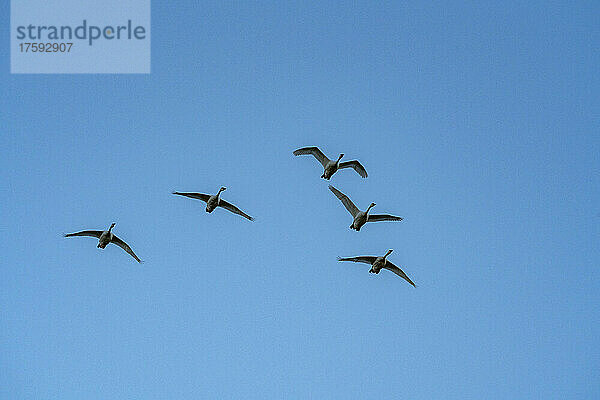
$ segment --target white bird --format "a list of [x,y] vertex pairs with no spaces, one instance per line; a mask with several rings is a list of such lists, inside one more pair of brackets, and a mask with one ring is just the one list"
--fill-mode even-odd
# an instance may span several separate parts
[[137,261],[141,263],[141,261],[128,245],[122,240],[112,233],[112,230],[116,223],[112,223],[108,229],[109,230],[103,231],[89,230],[66,234],[63,236],[67,237],[82,236],[87,236],[94,237],[99,239],[97,247],[103,249],[110,243],[115,244],[120,247],[133,257]]
[[369,210],[377,204],[371,203],[365,211],[360,211],[348,197],[330,184],[329,188],[342,203],[348,211],[353,217],[353,222],[350,226],[350,229],[354,229],[359,232],[361,228],[366,222],[393,221],[402,221],[404,218],[386,214],[369,215]]
[[417,287],[408,276],[398,267],[389,261],[387,260],[387,256],[392,253],[393,249],[389,249],[384,256],[364,256],[352,257],[344,258],[338,257],[338,261],[347,261],[365,263],[371,265],[370,273],[378,274],[381,269],[386,269],[394,273],[404,279],[414,287]]
[[322,164],[324,171],[320,177],[329,180],[334,173],[343,168],[352,168],[362,177],[366,179],[368,175],[365,169],[359,161],[353,160],[340,163],[340,161],[344,154],[340,154],[337,160],[331,160],[324,155],[318,147],[305,147],[296,150],[292,153],[296,156],[301,155],[312,155]]
[[220,198],[221,192],[226,190],[226,187],[221,187],[216,195],[210,195],[201,193],[185,192],[172,192],[173,194],[201,200],[207,203],[205,211],[210,214],[216,207],[221,207],[231,212],[239,215],[252,221],[254,220],[254,218],[245,213],[235,206],[228,202]]

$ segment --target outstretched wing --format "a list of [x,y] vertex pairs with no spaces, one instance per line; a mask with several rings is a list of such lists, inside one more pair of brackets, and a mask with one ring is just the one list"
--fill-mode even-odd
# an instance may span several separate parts
[[84,236],[99,238],[103,232],[104,231],[87,230],[86,231],[82,231],[74,233],[69,233],[64,235],[64,237]]
[[193,193],[187,192],[189,193],[179,192],[172,192],[172,194],[179,195],[187,197],[201,200],[205,202],[207,202],[210,197],[210,195],[201,193]]
[[350,257],[346,258],[338,257],[338,261],[348,261],[360,263],[364,263],[372,265],[374,261],[375,261],[377,257],[373,256],[359,256],[357,257]]
[[398,267],[389,261],[386,260],[386,264],[385,264],[384,268],[394,273],[404,279],[414,287],[416,287],[416,286],[408,276]]
[[111,243],[113,243],[117,245],[127,252],[129,254],[137,261],[141,264],[141,261],[129,246],[122,240],[115,235],[113,233],[113,239],[112,237]]
[[355,160],[350,160],[352,161],[348,161],[340,163],[338,167],[339,169],[348,168],[352,168],[363,178],[367,178],[368,175],[365,169],[359,161]]
[[306,147],[295,150],[293,153],[295,156],[311,154],[322,164],[323,168],[325,168],[327,164],[330,160],[316,147]]
[[219,204],[219,206],[224,208],[234,213],[244,217],[245,218],[252,221],[254,220],[254,218],[248,215],[235,206],[228,202],[224,200],[220,199]]
[[401,221],[404,219],[401,217],[399,217],[386,214],[368,214],[368,222],[390,221]]
[[350,214],[354,217],[360,212],[360,211],[348,197],[344,194],[331,185],[329,185],[329,188],[334,194],[343,204]]

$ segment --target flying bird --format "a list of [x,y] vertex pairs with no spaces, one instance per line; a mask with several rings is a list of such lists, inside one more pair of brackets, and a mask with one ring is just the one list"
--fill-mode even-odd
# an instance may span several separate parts
[[296,150],[292,153],[296,156],[301,155],[312,155],[322,164],[324,171],[320,177],[329,180],[334,173],[343,168],[352,168],[363,178],[367,178],[368,175],[365,169],[359,161],[353,160],[339,163],[344,154],[340,154],[337,160],[331,160],[324,155],[318,147],[305,147]]
[[227,187],[221,187],[216,195],[210,195],[201,193],[185,192],[173,192],[173,194],[201,200],[206,202],[206,212],[210,213],[216,209],[217,207],[221,207],[231,212],[239,215],[251,221],[254,221],[254,218],[245,213],[235,206],[228,202],[220,198],[221,192],[225,191]]
[[389,261],[387,260],[387,256],[392,253],[393,249],[389,249],[384,256],[364,256],[352,257],[344,258],[338,257],[338,261],[349,261],[353,262],[370,264],[371,266],[370,273],[378,274],[382,269],[386,269],[394,273],[404,279],[414,287],[417,287],[408,276],[398,267]]
[[342,203],[354,219],[352,224],[350,225],[350,229],[354,229],[359,232],[361,228],[366,222],[393,221],[402,221],[404,218],[386,214],[369,214],[370,209],[376,205],[375,203],[371,203],[365,211],[360,211],[355,205],[347,196],[331,185],[329,185],[329,188]]
[[89,230],[66,234],[64,235],[65,237],[86,236],[95,237],[99,239],[97,247],[103,249],[110,243],[112,243],[120,247],[133,257],[137,261],[141,264],[141,261],[128,245],[122,240],[112,233],[112,230],[116,223],[112,223],[109,228],[105,231]]

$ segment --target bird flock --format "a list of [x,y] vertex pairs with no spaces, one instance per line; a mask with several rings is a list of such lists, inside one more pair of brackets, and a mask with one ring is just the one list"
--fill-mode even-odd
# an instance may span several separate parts
[[[305,155],[312,155],[323,167],[322,179],[329,180],[339,169],[352,168],[363,178],[367,178],[368,174],[363,165],[357,160],[340,162],[344,155],[343,153],[338,156],[337,160],[331,160],[317,147],[302,147],[293,152],[294,156]],[[363,212],[351,201],[349,197],[330,184],[329,189],[341,202],[353,219],[350,229],[358,231],[368,222],[393,221],[403,221],[402,217],[386,214],[370,214],[370,210],[377,204],[371,203]],[[225,191],[227,187],[221,187],[216,194],[211,195],[203,193],[175,191],[171,194],[200,200],[206,203],[205,211],[211,214],[218,206],[254,222],[254,218],[227,201],[221,198],[221,194]],[[387,269],[405,280],[414,287],[414,282],[397,266],[386,258],[394,251],[390,249],[382,256],[337,257],[339,262],[352,262],[370,264],[370,273],[378,274],[383,269]],[[87,230],[65,234],[65,237],[87,236],[98,238],[97,248],[104,249],[108,244],[112,243],[120,247],[138,262],[142,262],[129,245],[112,232],[116,223],[112,223],[106,231],[94,230]]]

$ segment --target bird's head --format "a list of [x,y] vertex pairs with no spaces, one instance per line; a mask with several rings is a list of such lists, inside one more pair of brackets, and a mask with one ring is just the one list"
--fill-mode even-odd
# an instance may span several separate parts
[[111,223],[109,230],[110,231],[113,229],[116,224],[117,223],[112,222],[114,223]]
[[223,186],[222,186],[219,191],[220,192],[227,190],[227,188]]
[[376,206],[376,203],[372,202],[369,206],[369,210],[370,209],[375,206]]
[[338,161],[341,160],[341,159],[344,155],[345,154],[341,153],[338,158]]
[[384,257],[384,258],[390,255],[393,251],[393,249],[389,249]]

